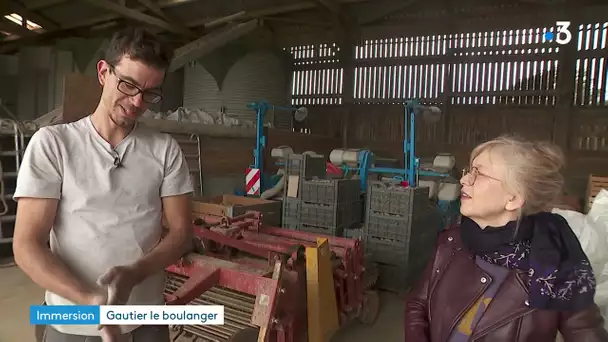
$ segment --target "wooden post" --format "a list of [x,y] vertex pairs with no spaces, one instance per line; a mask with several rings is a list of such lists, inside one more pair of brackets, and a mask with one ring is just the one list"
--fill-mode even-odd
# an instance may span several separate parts
[[351,25],[343,23],[340,27],[340,63],[343,69],[343,91],[342,96],[343,100],[342,123],[342,148],[348,148],[349,140],[349,133],[350,121],[354,104],[354,91],[355,51],[355,44],[360,40],[355,38],[354,29]]
[[576,78],[576,68],[577,50],[578,28],[580,22],[580,10],[578,10],[574,0],[568,0],[564,9],[564,18],[572,18],[572,22],[569,28],[572,34],[572,41],[565,45],[560,46],[559,62],[557,84],[557,94],[556,109],[553,121],[553,142],[557,144],[567,153],[571,148],[571,141],[573,117],[572,116],[574,105],[574,97]]

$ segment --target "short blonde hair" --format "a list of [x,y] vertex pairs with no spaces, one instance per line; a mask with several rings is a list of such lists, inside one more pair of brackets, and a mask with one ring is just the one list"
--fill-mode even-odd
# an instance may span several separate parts
[[522,208],[522,215],[529,215],[544,211],[556,204],[562,194],[564,181],[561,171],[565,163],[565,158],[561,149],[553,143],[542,141],[530,141],[517,136],[505,135],[479,145],[471,152],[470,163],[483,152],[497,151],[503,159],[506,167],[504,184],[508,191],[519,194],[523,197],[525,202]]

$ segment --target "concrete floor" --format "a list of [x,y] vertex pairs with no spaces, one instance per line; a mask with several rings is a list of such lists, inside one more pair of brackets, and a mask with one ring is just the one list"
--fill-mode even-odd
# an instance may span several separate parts
[[[28,278],[17,266],[4,266],[0,261],[0,342],[35,342],[32,328],[29,324],[29,305],[39,305],[43,299],[43,291]],[[331,342],[358,342],[378,340],[389,342],[398,342],[403,341],[403,300],[396,295],[384,292],[380,294],[381,304],[380,313],[376,322],[373,326],[366,326],[359,324],[354,324],[345,327],[334,336]]]
[[0,342],[35,342],[33,330],[29,323],[29,309],[30,305],[38,305],[43,302],[44,292],[27,277],[18,267],[5,265],[0,267]]

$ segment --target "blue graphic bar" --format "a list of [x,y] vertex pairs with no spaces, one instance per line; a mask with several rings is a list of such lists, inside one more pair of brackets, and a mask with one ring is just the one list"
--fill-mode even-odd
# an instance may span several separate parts
[[30,324],[35,325],[77,325],[100,324],[100,306],[75,306],[71,305],[61,306],[30,306]]

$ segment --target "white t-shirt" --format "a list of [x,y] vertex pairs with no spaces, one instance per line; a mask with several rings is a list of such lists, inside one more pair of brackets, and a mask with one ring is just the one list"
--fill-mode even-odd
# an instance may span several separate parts
[[[193,189],[186,160],[177,142],[169,135],[138,126],[114,149],[98,134],[88,116],[75,122],[44,127],[33,135],[27,147],[19,171],[14,199],[22,197],[52,198],[60,200],[56,218],[50,237],[51,251],[60,258],[74,274],[93,286],[97,279],[111,267],[133,263],[154,247],[159,242],[162,232],[162,197],[191,193]],[[147,279],[133,289],[128,304],[137,305],[163,304],[164,271]],[[60,332],[78,335],[100,336],[96,326],[60,325],[54,327]],[[45,297],[47,305],[74,305],[69,300],[47,291]],[[122,327],[125,332],[133,330],[134,326]],[[120,161],[119,166],[115,166],[116,157]]]

